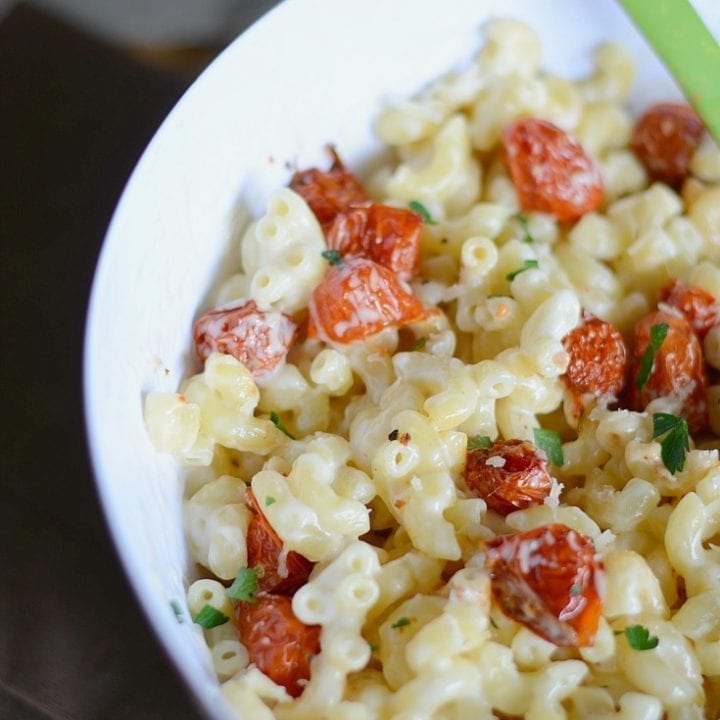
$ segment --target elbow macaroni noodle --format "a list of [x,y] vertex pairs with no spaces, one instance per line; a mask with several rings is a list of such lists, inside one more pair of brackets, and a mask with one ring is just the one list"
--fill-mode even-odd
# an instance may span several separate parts
[[282,188],[273,193],[268,202],[266,214],[258,221],[250,225],[241,243],[243,271],[249,278],[249,297],[263,307],[271,307],[287,312],[293,312],[306,307],[311,292],[323,276],[327,263],[320,254],[326,245],[320,227],[313,213],[302,199],[290,189]]
[[[204,632],[227,702],[245,719],[450,720],[521,717],[531,720],[673,720],[720,717],[720,469],[717,438],[688,451],[683,471],[672,474],[665,468],[650,413],[673,409],[661,399],[642,413],[594,404],[578,422],[561,378],[570,360],[561,340],[579,323],[583,307],[626,332],[653,306],[655,292],[673,276],[720,296],[720,151],[707,134],[691,161],[692,180],[682,194],[649,178],[628,147],[633,121],[621,105],[633,87],[633,61],[623,49],[610,43],[597,49],[594,74],[576,82],[542,73],[540,43],[532,31],[517,21],[495,20],[485,26],[486,44],[468,68],[433,82],[416,97],[383,110],[375,126],[380,138],[398,151],[399,163],[382,167],[368,185],[378,200],[401,206],[421,200],[434,219],[423,227],[421,275],[412,288],[427,305],[441,306],[436,314],[407,328],[422,347],[408,352],[396,328],[347,346],[301,340],[285,365],[259,389],[241,362],[217,353],[175,393],[150,393],[144,411],[151,441],[186,465],[206,468],[184,504],[190,555],[206,571],[187,590],[193,617],[207,604],[232,618],[228,624]],[[502,614],[493,603],[481,543],[501,533],[523,531],[557,521],[591,537],[604,567],[602,619],[592,647],[558,648]],[[301,622],[320,626],[320,653],[312,659],[310,680],[296,700],[253,665],[238,636],[226,586],[247,563],[246,536],[252,513],[245,500],[249,486],[285,547],[318,564],[291,604]],[[558,223],[549,215],[526,213],[526,232],[516,217],[518,199],[506,170],[493,153],[507,123],[529,115],[545,118],[575,134],[601,167],[606,189],[605,205],[571,225]],[[220,289],[219,303],[244,297],[289,314],[302,312],[326,269],[324,234],[307,203],[294,191],[280,188],[269,197],[266,213],[248,228],[240,245],[242,269]],[[533,430],[548,420],[567,431],[553,493],[544,503],[500,517],[469,492],[462,478],[468,437],[533,439]],[[659,640],[657,648],[638,652],[622,633],[629,625],[642,625]],[[720,328],[714,327],[703,342],[708,364],[720,370]],[[715,380],[708,393],[711,430],[720,433],[720,387]],[[269,417],[277,411],[296,440],[284,435]]]

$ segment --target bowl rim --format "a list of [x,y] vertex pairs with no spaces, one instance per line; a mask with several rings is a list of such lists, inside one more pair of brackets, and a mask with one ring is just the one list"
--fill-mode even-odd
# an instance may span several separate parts
[[91,341],[96,319],[100,311],[98,298],[106,276],[110,271],[109,263],[110,245],[117,234],[119,223],[130,201],[131,189],[152,156],[167,127],[192,104],[202,85],[223,66],[238,44],[261,31],[277,15],[287,12],[287,6],[296,4],[301,0],[280,0],[277,4],[255,19],[247,28],[231,41],[193,81],[177,100],[152,135],[130,173],[114,208],[102,241],[95,267],[84,322],[82,362],[82,393],[85,440],[90,463],[90,468],[102,513],[109,532],[113,550],[133,595],[135,602],[176,676],[190,691],[189,695],[197,711],[208,719],[212,717],[209,708],[217,706],[217,693],[210,690],[203,677],[191,674],[181,661],[186,642],[179,634],[168,631],[167,626],[172,627],[168,621],[157,621],[165,615],[156,612],[160,604],[151,602],[156,598],[144,594],[145,588],[136,580],[134,556],[121,520],[114,510],[108,483],[104,479],[104,459],[100,447],[94,406],[95,390],[93,347]]

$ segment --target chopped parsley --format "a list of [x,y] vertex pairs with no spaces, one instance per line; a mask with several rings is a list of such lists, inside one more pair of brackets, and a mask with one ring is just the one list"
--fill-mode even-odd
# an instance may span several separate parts
[[667,335],[669,326],[666,322],[652,325],[650,332],[650,341],[640,361],[636,381],[637,390],[641,390],[648,381],[653,369],[655,357]]
[[683,469],[685,462],[685,454],[689,447],[689,435],[688,424],[684,418],[668,413],[653,413],[653,439],[660,438],[662,460],[669,472],[673,474]]
[[205,629],[210,629],[227,623],[230,618],[207,603],[201,610],[195,618],[194,622]]
[[399,618],[396,622],[391,625],[391,628],[396,629],[400,629],[409,625],[411,620],[406,616]]
[[420,202],[416,200],[413,200],[408,203],[408,207],[414,212],[419,215],[420,215],[424,222],[428,224],[436,224],[430,213],[426,207]]
[[178,623],[184,623],[184,617],[181,606],[178,601],[174,599],[170,601],[170,606],[175,616]]
[[270,414],[270,419],[277,428],[282,432],[289,438],[293,440],[297,439],[287,430],[287,429],[280,419],[278,414],[274,410]]
[[512,272],[507,274],[506,278],[508,281],[512,281],[520,274],[530,269],[535,269],[539,267],[538,261],[534,259],[527,259],[523,261],[523,266],[520,268]]
[[421,351],[425,349],[426,343],[426,339],[424,336],[417,339],[410,348],[410,351]]
[[523,231],[523,237],[521,238],[522,242],[529,244],[534,243],[534,239],[531,234],[529,230],[528,223],[528,219],[526,215],[522,213],[518,213],[513,215],[513,219],[515,219],[521,227]]
[[378,645],[371,643],[368,640],[368,644],[372,653],[375,653],[379,651],[379,645]]
[[265,506],[268,507],[275,503],[276,502],[276,498],[272,496],[267,496],[265,499]]
[[258,602],[254,594],[257,590],[258,586],[258,574],[253,568],[241,568],[231,586],[227,589],[226,593],[227,597],[233,600],[254,603]]
[[561,467],[564,463],[564,455],[561,440],[559,434],[553,430],[538,428],[534,428],[533,431],[535,444],[540,448],[545,451],[550,461],[556,466]]
[[659,639],[655,636],[651,636],[647,628],[641,625],[634,625],[625,627],[624,634],[628,642],[633,649],[641,651],[653,649],[659,645]]
[[332,249],[321,252],[322,257],[328,261],[330,265],[335,266],[342,265],[342,259],[340,253],[337,249]]
[[467,445],[467,449],[470,450],[479,449],[477,448],[489,449],[492,445],[492,440],[487,436],[483,436],[477,435],[471,438],[468,438]]
[[498,626],[494,619],[491,617],[489,617],[489,620],[491,625],[494,629],[498,629]]
[[570,596],[578,596],[582,594],[582,585],[578,583],[579,584],[573,584],[570,588],[569,592]]

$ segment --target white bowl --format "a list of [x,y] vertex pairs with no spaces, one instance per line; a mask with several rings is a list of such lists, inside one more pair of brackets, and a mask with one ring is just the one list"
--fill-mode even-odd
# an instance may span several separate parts
[[[371,123],[385,98],[408,96],[430,79],[471,57],[479,46],[482,21],[493,15],[525,20],[539,33],[545,52],[545,69],[573,77],[590,70],[590,50],[600,41],[611,39],[625,44],[637,58],[638,74],[633,99],[634,108],[679,95],[675,85],[613,0],[484,0],[287,0],[233,43],[194,84],[163,124],[134,171],[110,225],[94,283],[87,326],[85,365],[86,412],[90,447],[102,503],[122,561],[151,624],[190,688],[212,718],[229,718],[203,642],[184,609],[184,623],[178,623],[170,604],[175,601],[185,608],[184,585],[188,568],[181,518],[181,482],[173,459],[156,451],[146,436],[142,411],[143,396],[150,390],[174,391],[191,366],[191,324],[222,269],[235,229],[247,212],[258,215],[270,190],[288,182],[287,160],[305,166],[323,161],[322,148],[332,140],[352,169],[358,167],[380,149],[371,132]],[[709,13],[714,0],[701,3]]]

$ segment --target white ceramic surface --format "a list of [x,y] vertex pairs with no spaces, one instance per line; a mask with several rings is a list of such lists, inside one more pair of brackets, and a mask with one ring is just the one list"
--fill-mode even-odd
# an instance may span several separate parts
[[[207,713],[218,720],[228,717],[199,630],[189,620],[183,596],[187,567],[181,523],[181,488],[174,460],[153,450],[144,431],[142,401],[148,390],[174,390],[191,365],[191,326],[230,249],[233,228],[246,210],[258,214],[269,191],[288,181],[287,160],[303,166],[323,161],[322,146],[332,140],[351,168],[363,163],[379,149],[371,134],[371,121],[385,99],[409,95],[429,79],[470,58],[479,46],[481,22],[491,15],[524,19],[538,31],[545,49],[545,69],[574,77],[590,69],[590,50],[601,40],[613,39],[627,45],[636,57],[639,70],[632,104],[638,109],[652,100],[677,97],[677,89],[613,0],[287,0],[232,44],[186,94],[161,127],[129,181],[110,226],[95,279],[88,318],[85,361],[86,416],[91,452],[105,513],[125,568],[156,633]],[[171,608],[171,600],[182,604],[185,621],[179,624]],[[697,1],[712,14],[716,0]]]

